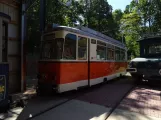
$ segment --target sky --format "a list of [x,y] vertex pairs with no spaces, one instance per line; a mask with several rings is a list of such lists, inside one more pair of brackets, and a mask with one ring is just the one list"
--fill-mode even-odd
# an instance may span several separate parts
[[128,6],[132,0],[107,0],[109,4],[113,7],[113,11],[117,9],[122,9],[120,10],[124,11],[127,4]]

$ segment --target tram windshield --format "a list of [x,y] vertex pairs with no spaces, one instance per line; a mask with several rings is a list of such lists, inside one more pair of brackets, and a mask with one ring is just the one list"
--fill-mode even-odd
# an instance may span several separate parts
[[64,39],[62,38],[56,38],[58,39],[51,40],[47,40],[42,42],[42,50],[41,59],[62,59],[63,45]]

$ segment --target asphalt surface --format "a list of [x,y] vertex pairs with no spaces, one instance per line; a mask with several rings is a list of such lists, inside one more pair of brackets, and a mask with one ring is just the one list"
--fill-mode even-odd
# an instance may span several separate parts
[[60,95],[48,96],[39,97],[37,96],[31,99],[25,107],[26,108],[15,108],[9,111],[8,114],[0,114],[0,119],[13,120],[24,120],[28,119],[37,120],[51,119],[58,120],[157,120],[161,119],[161,88],[158,83],[154,82],[152,83],[144,82],[138,85],[134,84],[134,82],[129,75],[123,78],[110,81],[104,84],[97,85],[88,89],[86,89],[64,93]]

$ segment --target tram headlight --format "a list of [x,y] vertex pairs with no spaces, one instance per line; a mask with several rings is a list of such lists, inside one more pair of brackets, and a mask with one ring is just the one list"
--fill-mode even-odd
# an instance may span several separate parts
[[132,64],[134,63],[130,62],[128,66],[130,69],[133,65]]
[[131,61],[128,66],[129,68],[136,67],[137,67],[138,63],[138,62]]

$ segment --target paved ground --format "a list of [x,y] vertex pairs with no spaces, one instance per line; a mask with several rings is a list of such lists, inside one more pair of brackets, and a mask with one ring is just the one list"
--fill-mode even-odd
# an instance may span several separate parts
[[156,88],[154,89],[150,87],[144,86],[139,86],[135,88],[121,103],[118,108],[120,109],[127,110],[133,112],[135,112],[149,116],[159,118],[161,119],[161,88],[159,89]]
[[[161,120],[161,87],[159,88],[155,86],[140,85],[135,87],[132,80],[128,78],[123,78],[125,79],[118,80],[101,85],[96,86],[89,89],[72,92],[66,93],[61,95],[57,95],[52,97],[35,97],[29,101],[27,105],[24,109],[20,108],[12,109],[8,117],[4,116],[8,120],[15,120],[17,117],[17,120],[24,120],[28,119],[37,120],[51,119],[60,120]],[[134,89],[128,94],[126,94],[132,87]],[[0,118],[3,118],[1,113]]]

